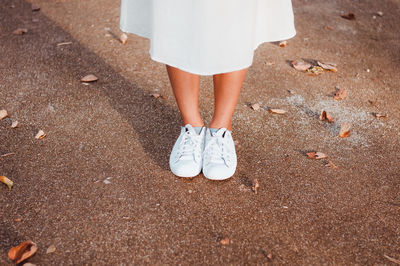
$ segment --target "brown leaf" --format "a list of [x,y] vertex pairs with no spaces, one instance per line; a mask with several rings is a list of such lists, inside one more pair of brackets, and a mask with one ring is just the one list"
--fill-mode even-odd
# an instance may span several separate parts
[[260,186],[258,179],[256,179],[253,181],[252,190],[256,195],[258,192],[258,188],[259,190]]
[[17,222],[21,222],[22,220],[22,218],[15,218],[14,221]]
[[280,109],[271,109],[270,107],[269,112],[270,112],[274,114],[283,114],[287,113],[287,111]]
[[326,121],[325,120],[329,122],[330,123],[334,123],[334,121],[333,117],[324,110],[323,109],[320,116],[320,120],[322,121]]
[[12,121],[11,129],[12,128],[16,128],[20,126],[20,123],[17,121],[16,120]]
[[35,138],[39,140],[44,138],[46,135],[44,132],[45,131],[39,130],[35,137]]
[[120,37],[120,40],[123,45],[125,45],[127,43],[128,39],[128,38],[127,34],[123,33]]
[[93,82],[98,80],[98,79],[95,75],[91,74],[87,75],[82,78],[81,77],[81,82]]
[[312,66],[311,64],[300,61],[293,61],[292,64],[295,69],[299,71],[305,71],[311,67]]
[[333,98],[336,100],[343,100],[347,97],[348,93],[347,95],[347,90],[345,88],[341,88],[337,90]]
[[15,35],[22,35],[28,32],[28,29],[24,28],[19,28],[13,31],[14,36]]
[[318,66],[312,66],[311,68],[307,69],[307,71],[310,75],[314,75],[314,76],[322,74],[324,70],[322,67]]
[[317,64],[321,67],[326,70],[329,70],[333,72],[337,72],[338,71],[336,67],[337,65],[333,63],[325,63],[318,61]]
[[335,29],[331,26],[327,25],[323,28],[326,30],[332,30]]
[[47,248],[46,253],[47,254],[55,252],[56,248],[54,245],[51,245]]
[[251,105],[251,108],[256,111],[260,110],[260,105],[257,103],[255,103]]
[[281,41],[279,44],[280,48],[281,46],[282,48],[287,46],[288,44],[289,43],[285,40],[286,41]]
[[4,176],[0,176],[0,182],[1,182],[7,185],[10,190],[11,190],[12,186],[13,186],[13,182],[11,180]]
[[321,152],[310,152],[305,154],[310,158],[318,160],[320,159],[324,159],[328,157],[327,155]]
[[4,110],[0,110],[0,120],[1,120],[7,117],[8,116],[8,112],[7,111],[3,109]]
[[353,13],[348,13],[340,16],[343,18],[349,20],[355,20],[355,14]]
[[230,243],[230,239],[228,237],[226,237],[224,238],[219,242],[223,245],[229,245]]
[[349,136],[350,134],[351,124],[347,122],[342,124],[341,125],[339,136],[342,138],[345,138]]
[[37,247],[35,243],[31,241],[28,240],[15,247],[11,248],[8,253],[8,257],[12,260],[16,261],[17,265],[18,264],[34,255],[37,251]]
[[31,7],[32,11],[39,11],[40,9],[40,7],[38,5],[34,4],[33,3]]

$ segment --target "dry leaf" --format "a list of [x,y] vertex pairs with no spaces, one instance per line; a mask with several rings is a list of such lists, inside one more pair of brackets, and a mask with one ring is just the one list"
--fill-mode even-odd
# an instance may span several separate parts
[[323,121],[327,120],[330,123],[334,123],[334,121],[333,117],[324,110],[323,109],[320,116],[320,120]]
[[333,72],[337,72],[338,71],[336,67],[337,65],[333,63],[325,63],[318,61],[317,64],[321,67],[326,70],[329,70]]
[[268,259],[271,260],[272,260],[273,256],[270,252],[267,256]]
[[295,69],[299,71],[305,71],[311,67],[312,66],[311,64],[300,61],[293,61],[292,64]]
[[11,127],[12,128],[16,128],[20,126],[20,123],[17,121],[13,121]]
[[120,40],[123,45],[125,45],[126,44],[128,40],[128,36],[124,33],[120,36]]
[[31,8],[33,12],[34,11],[39,11],[40,9],[40,7],[38,5],[32,4]]
[[251,105],[251,108],[256,111],[260,110],[260,105],[257,103],[255,103]]
[[332,30],[335,29],[331,26],[327,25],[323,28],[326,30]]
[[14,36],[15,35],[22,35],[28,32],[28,29],[24,28],[19,28],[13,31]]
[[355,18],[355,14],[353,13],[348,13],[340,16],[342,17],[342,18],[350,20],[354,20]]
[[252,190],[256,195],[258,192],[258,190],[260,186],[258,179],[256,179],[253,181]]
[[15,220],[13,221],[17,222],[21,222],[22,220],[22,218],[15,218]]
[[388,114],[373,113],[372,114],[377,118],[387,118],[388,116]]
[[230,244],[230,240],[227,236],[226,238],[224,238],[219,242],[223,245],[229,245]]
[[8,114],[6,110],[0,110],[0,120],[1,120],[7,117],[8,115]]
[[343,100],[347,97],[348,93],[347,95],[347,90],[345,88],[341,88],[337,90],[334,96],[334,99],[337,100]]
[[12,186],[13,186],[13,182],[11,180],[4,176],[0,176],[0,182],[1,182],[7,185],[10,190],[11,190]]
[[46,253],[47,254],[55,252],[56,248],[54,245],[51,245],[47,248]]
[[47,135],[43,132],[45,131],[39,130],[35,137],[35,138],[39,140],[45,137]]
[[324,159],[328,157],[327,155],[321,152],[310,152],[305,154],[310,158],[318,160],[320,159]]
[[347,122],[342,124],[341,125],[339,136],[342,138],[345,138],[349,136],[350,134],[351,124]]
[[381,11],[378,11],[376,14],[381,17],[385,14]]
[[322,67],[318,66],[312,66],[311,68],[307,69],[307,72],[312,75],[319,75],[323,73],[324,69]]
[[280,109],[269,109],[269,112],[276,114],[285,114],[287,111]]
[[280,47],[285,47],[289,44],[288,43],[285,39],[285,41],[281,41],[279,44]]
[[28,240],[15,247],[11,248],[8,253],[8,257],[12,260],[16,261],[17,265],[18,264],[34,255],[37,251],[37,247],[35,243],[31,241]]
[[161,95],[157,93],[154,93],[149,96],[151,96],[157,99],[157,98],[161,97]]
[[396,259],[393,258],[386,255],[384,255],[385,258],[396,264],[400,265],[400,260]]
[[87,75],[85,77],[81,78],[81,82],[87,82],[85,83],[89,82],[93,82],[98,80],[98,79],[95,75],[91,74]]

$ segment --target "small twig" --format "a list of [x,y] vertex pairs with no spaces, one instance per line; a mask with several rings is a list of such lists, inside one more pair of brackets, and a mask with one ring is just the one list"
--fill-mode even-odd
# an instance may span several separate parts
[[397,264],[400,265],[400,260],[395,259],[390,257],[386,255],[383,256],[392,262]]
[[58,43],[57,46],[69,45],[73,43],[71,42],[64,42],[62,43]]
[[5,153],[7,154],[2,154],[1,157],[5,157],[13,155],[15,155],[15,153]]

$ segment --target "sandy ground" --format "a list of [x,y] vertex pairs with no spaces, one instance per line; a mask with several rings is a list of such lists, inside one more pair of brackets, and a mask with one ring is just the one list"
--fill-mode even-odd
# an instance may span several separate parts
[[[149,41],[131,34],[126,45],[119,43],[119,1],[101,0],[36,0],[42,10],[32,13],[30,3],[20,0],[3,0],[0,4],[0,108],[8,111],[10,117],[0,121],[0,155],[15,153],[0,157],[0,173],[15,181],[12,190],[0,185],[0,265],[13,265],[6,255],[10,248],[28,239],[38,244],[38,253],[28,261],[38,265],[210,264],[371,265],[395,265],[388,257],[400,260],[400,74],[400,1],[294,0],[297,35],[283,48],[266,42],[256,50],[253,66],[249,70],[235,115],[233,135],[239,143],[237,174],[225,182],[210,182],[201,175],[191,180],[177,178],[168,170],[168,156],[179,130],[180,120],[164,65],[149,60]],[[289,62],[300,58],[337,63],[339,71],[313,76],[294,70]],[[206,122],[211,119],[213,100],[211,76],[204,76],[201,83],[201,109]],[[338,137],[340,123],[352,123],[351,135],[347,139]],[[347,88],[348,97],[342,101],[332,100],[336,86]],[[323,160],[308,159],[305,152],[320,151],[330,156]],[[318,117],[323,108],[335,118],[334,124],[320,121]],[[80,77],[94,73],[100,80],[88,85],[81,84]],[[266,108],[281,108],[288,112],[284,115],[270,114]],[[28,32],[20,37],[11,33],[18,27],[28,28]],[[355,14],[356,20],[344,20],[340,15],[350,12]],[[258,194],[250,190],[255,178],[260,182]],[[157,91],[168,99],[154,99],[148,95]],[[40,128],[48,135],[37,141],[35,136]],[[258,102],[262,109],[256,112],[248,106]],[[20,122],[20,128],[9,128],[13,119]],[[389,114],[387,118],[376,119],[372,113]],[[219,243],[226,236],[231,240],[227,246]],[[46,254],[49,245],[55,245],[55,252]],[[338,168],[325,167],[328,162],[334,163]]]

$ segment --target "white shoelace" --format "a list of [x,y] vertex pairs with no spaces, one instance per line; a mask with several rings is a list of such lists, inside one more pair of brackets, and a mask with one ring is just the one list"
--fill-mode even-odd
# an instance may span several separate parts
[[227,142],[227,139],[222,136],[213,136],[215,137],[211,137],[205,148],[205,154],[207,163],[225,163],[228,167],[230,166],[232,161],[232,157],[231,155],[232,151],[230,151],[229,146],[226,142]]
[[200,139],[198,135],[195,135],[189,131],[186,131],[182,138],[180,145],[180,148],[178,152],[177,161],[181,160],[190,159],[194,158],[195,161],[197,161],[199,156],[198,154],[200,149]]

